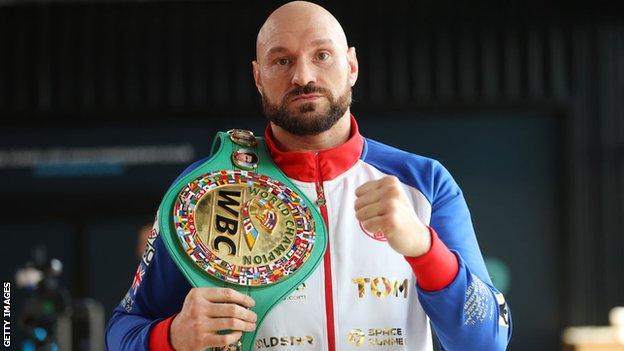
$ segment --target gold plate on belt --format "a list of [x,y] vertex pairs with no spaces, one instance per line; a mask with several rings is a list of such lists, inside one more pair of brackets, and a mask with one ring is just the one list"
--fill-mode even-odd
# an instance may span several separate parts
[[213,277],[233,284],[249,286],[262,286],[272,284],[295,272],[310,257],[315,241],[315,230],[312,215],[302,198],[294,191],[278,180],[254,172],[241,170],[221,170],[205,174],[188,183],[179,193],[174,206],[174,223],[178,239],[187,255],[203,270]]

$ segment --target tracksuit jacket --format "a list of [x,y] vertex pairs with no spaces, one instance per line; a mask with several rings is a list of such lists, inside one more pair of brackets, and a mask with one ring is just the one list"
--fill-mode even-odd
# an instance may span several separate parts
[[[361,136],[356,121],[352,115],[350,139],[339,147],[313,152],[286,152],[278,148],[269,126],[264,135],[270,155],[276,164],[310,200],[317,204],[328,228],[328,245],[323,261],[302,285],[270,311],[258,331],[253,350],[341,350],[433,350],[430,325],[444,350],[481,351],[504,350],[511,336],[511,316],[503,295],[496,290],[489,277],[477,242],[466,203],[460,189],[447,170],[437,161],[409,153]],[[108,350],[172,350],[169,339],[169,329],[174,316],[180,311],[185,297],[191,287],[178,269],[167,251],[155,225],[129,291],[114,311],[107,328],[106,343]],[[381,235],[366,231],[356,219],[354,207],[356,188],[368,181],[377,179],[391,174],[400,180],[418,218],[429,227],[432,240],[431,250],[420,257],[405,257],[395,252]],[[205,158],[188,167],[182,175],[202,164]]]

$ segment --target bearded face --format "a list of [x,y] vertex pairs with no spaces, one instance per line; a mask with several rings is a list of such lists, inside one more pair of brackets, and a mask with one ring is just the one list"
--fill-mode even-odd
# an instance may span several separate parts
[[[262,100],[264,112],[269,120],[290,133],[301,136],[308,136],[317,135],[330,129],[345,113],[351,104],[352,98],[351,86],[347,85],[340,96],[334,96],[330,90],[311,84],[302,87],[298,86],[287,93],[279,103],[272,103],[266,96],[262,95]],[[321,97],[306,99],[299,99],[300,96],[319,95]]]
[[257,60],[252,62],[254,79],[262,100],[264,112],[271,124],[276,126],[290,134],[298,136],[315,136],[327,131],[336,126],[338,121],[347,116],[352,98],[352,88],[357,80],[358,66],[354,47],[348,47],[343,30],[333,16],[324,12],[318,16],[311,12],[304,12],[295,15],[291,13],[282,15],[277,14],[265,23],[259,32],[256,47]]

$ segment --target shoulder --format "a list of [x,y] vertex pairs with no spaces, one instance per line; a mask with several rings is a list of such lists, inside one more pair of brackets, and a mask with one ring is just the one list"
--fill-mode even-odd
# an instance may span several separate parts
[[432,158],[427,157],[408,152],[372,139],[365,138],[365,143],[361,158],[363,162],[377,169],[383,173],[396,176],[403,184],[419,189],[432,204],[435,201],[441,190],[458,187],[449,172],[440,162]]
[[369,138],[364,138],[365,142],[362,158],[366,163],[374,164],[388,168],[397,169],[402,169],[406,163],[412,166],[416,166],[421,169],[426,168],[431,168],[440,164],[437,160],[405,151]]

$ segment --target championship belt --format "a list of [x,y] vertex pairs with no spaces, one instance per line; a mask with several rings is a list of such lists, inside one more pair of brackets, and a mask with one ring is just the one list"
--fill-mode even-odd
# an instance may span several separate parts
[[239,343],[214,350],[251,351],[259,327],[269,311],[303,282],[315,269],[323,257],[327,242],[327,236],[323,220],[311,201],[282,173],[269,156],[262,138],[257,138],[249,131],[235,129],[227,132],[218,132],[214,142],[210,159],[179,179],[169,188],[159,208],[159,224],[160,234],[171,257],[193,287],[229,287],[252,297],[256,303],[252,310],[258,315],[257,326],[255,332],[244,332]]

